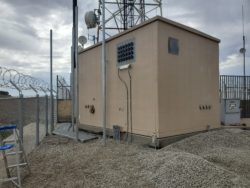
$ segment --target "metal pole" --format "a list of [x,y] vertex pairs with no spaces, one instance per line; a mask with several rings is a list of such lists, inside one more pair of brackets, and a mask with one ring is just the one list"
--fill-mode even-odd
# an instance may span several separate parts
[[162,7],[162,0],[159,0],[160,13],[160,16],[163,16]]
[[48,96],[49,95],[45,94],[45,131],[47,137],[48,135]]
[[[123,19],[123,29],[126,30],[127,30],[127,4],[126,0],[123,0],[123,12],[124,10]],[[103,7],[105,7],[105,0],[102,1],[103,3],[102,9],[103,15],[104,18],[106,17],[104,16],[105,14],[105,9],[104,11]],[[105,28],[104,30],[105,27],[105,23],[104,25],[105,22],[105,18],[104,20],[103,25],[103,31],[105,31]]]
[[243,73],[244,79],[243,77],[244,81],[243,79],[244,83],[243,84],[244,86],[244,116],[246,119],[246,79],[245,64],[245,50],[246,52],[245,47],[245,37],[243,34],[243,50],[244,48],[243,53]]
[[21,90],[15,83],[10,80],[10,82],[15,88],[16,89],[18,90],[19,94],[19,98],[18,113],[18,125],[19,123],[18,127],[20,136],[20,138],[23,144],[23,95]]
[[140,0],[140,13],[141,19],[141,23],[145,21],[145,1],[144,0]]
[[52,28],[50,31],[50,107],[51,111],[50,111],[51,113],[50,120],[51,128],[50,126],[51,130],[51,135],[54,129],[54,111],[53,96],[53,72],[52,57]]
[[74,84],[75,86],[74,82],[75,84],[74,80],[75,78],[74,74],[75,76],[74,71],[74,55],[73,46],[71,46],[71,124],[73,132],[74,130],[74,123],[75,111],[74,113],[75,107],[75,96],[74,87],[75,89]]
[[21,93],[19,93],[19,113],[18,113],[19,127],[18,125],[19,130],[20,140],[23,142],[21,143],[25,143],[23,141],[23,94]]
[[[58,114],[58,104],[59,94],[60,90],[58,89],[59,85],[58,86],[59,81],[59,77],[60,76],[56,75],[56,90],[55,97],[56,99],[54,103],[53,102],[54,108],[55,117],[54,115],[54,120],[57,124],[58,118],[57,120]],[[62,86],[61,93],[62,98],[64,95],[63,88]]]
[[39,95],[37,92],[36,97],[36,144],[38,147],[39,143],[39,120],[40,122],[39,117]]
[[45,96],[45,131],[47,137],[48,135],[48,96],[45,89],[41,87],[39,88],[44,92]]
[[245,53],[246,51],[245,46],[245,42],[244,27],[244,8],[242,4],[242,30],[243,34],[242,32],[243,36],[243,50],[242,48],[243,56],[243,88],[244,86],[243,90],[244,94],[243,92],[244,109],[244,117],[246,117],[246,79],[245,64]]
[[[16,141],[14,141],[16,148],[15,146],[16,160],[16,164],[17,164],[16,168],[17,180],[18,184],[17,184],[19,188],[21,188],[21,180],[20,167],[19,162],[20,164],[20,154],[17,152],[20,152],[20,141],[18,144],[18,136],[16,130],[13,131],[14,136],[14,140]],[[16,185],[16,183],[14,180],[13,183],[14,181]]]
[[78,7],[76,4],[75,11],[75,55],[76,71],[76,139],[78,142],[79,136],[79,72],[78,55]]
[[100,16],[101,12],[100,11],[101,1],[99,0],[98,3],[98,18],[99,22],[97,26],[97,36],[96,41],[98,44],[99,40],[100,28]]
[[102,0],[102,26],[103,24],[102,33],[102,62],[101,60],[102,67],[101,72],[102,70],[102,77],[101,75],[102,81],[102,113],[103,111],[102,117],[103,123],[102,121],[103,127],[103,143],[106,144],[106,53],[105,36],[105,0]]
[[39,121],[40,123],[39,116],[39,110],[40,112],[39,107],[39,95],[37,90],[38,89],[34,88],[31,84],[30,87],[36,94],[36,146],[40,145],[39,144]]

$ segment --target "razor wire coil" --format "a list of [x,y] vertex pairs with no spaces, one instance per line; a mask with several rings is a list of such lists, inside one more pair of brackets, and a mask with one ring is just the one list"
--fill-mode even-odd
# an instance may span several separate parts
[[0,87],[6,88],[15,89],[15,85],[21,90],[31,90],[33,86],[37,91],[44,91],[48,90],[49,86],[49,84],[43,80],[38,78],[33,77],[29,75],[24,75],[26,74],[21,73],[14,69],[8,69],[4,67],[0,67]]
[[68,84],[64,77],[58,75],[57,80],[57,97],[60,99],[71,99],[72,95],[71,90],[72,92],[71,88],[70,84],[69,86]]

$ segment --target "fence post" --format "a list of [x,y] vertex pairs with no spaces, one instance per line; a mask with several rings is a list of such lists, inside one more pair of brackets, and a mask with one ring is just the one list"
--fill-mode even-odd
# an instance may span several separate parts
[[53,131],[55,129],[55,125],[57,122],[57,93],[54,89],[53,92],[54,92],[53,99]]
[[48,96],[46,93],[45,98],[45,129],[46,135],[47,137],[49,133],[48,132]]
[[44,92],[45,96],[45,131],[47,137],[49,135],[48,130],[48,96],[45,89],[41,87],[40,87],[43,92]]
[[[50,118],[49,116],[50,130],[50,134],[52,134],[54,130],[54,121],[53,114],[54,110],[53,105],[54,107],[53,102],[53,93],[51,94],[51,90],[48,88],[47,89],[48,92],[49,90],[50,94],[50,98],[48,95],[48,104],[49,102],[48,106],[49,104],[48,109],[49,114]],[[53,92],[53,89],[52,91]]]
[[23,111],[24,113],[23,106],[23,95],[21,92],[19,95],[19,105],[18,114],[18,118],[19,124],[18,122],[19,133],[20,139],[22,142],[23,144]]
[[40,112],[39,107],[39,95],[36,89],[31,85],[30,84],[30,88],[36,93],[36,144],[38,147],[39,143],[39,125],[40,121],[39,116],[39,110]]
[[39,105],[39,94],[37,94],[36,97],[36,145],[39,145],[39,124],[40,120],[39,117],[40,112]]
[[51,135],[54,130],[54,102],[53,98],[54,100],[53,91],[53,56],[52,41],[53,43],[52,38],[52,28],[50,31],[50,107],[51,111],[50,114],[51,112],[50,120],[51,128],[50,126]]
[[20,139],[22,142],[23,144],[23,96],[21,88],[18,87],[15,83],[10,80],[10,82],[19,93],[19,97],[18,110],[18,123],[19,135]]

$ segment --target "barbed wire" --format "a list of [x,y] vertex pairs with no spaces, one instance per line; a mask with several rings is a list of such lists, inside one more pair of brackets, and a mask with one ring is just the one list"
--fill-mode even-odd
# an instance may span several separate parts
[[69,86],[67,82],[64,77],[63,77],[59,75],[58,76],[58,84],[61,86]]
[[64,77],[63,77],[59,75],[57,77],[57,86],[58,98],[61,99],[70,99],[71,97],[71,86],[69,85],[68,84]]
[[35,88],[38,91],[44,91],[48,90],[49,86],[49,84],[43,80],[27,75],[21,73],[14,69],[8,69],[4,67],[0,67],[0,87],[15,89],[15,85],[21,90],[29,90],[33,89],[31,87]]

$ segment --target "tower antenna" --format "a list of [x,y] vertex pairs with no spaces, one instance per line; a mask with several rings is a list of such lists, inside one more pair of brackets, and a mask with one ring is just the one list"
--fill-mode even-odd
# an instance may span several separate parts
[[[96,38],[99,43],[99,35],[105,25],[105,31],[106,31],[105,35],[110,36],[115,34],[126,30],[136,25],[141,23],[154,16],[152,10],[160,9],[160,16],[162,16],[162,0],[102,0],[104,1],[98,0],[98,9],[94,9],[93,11],[90,11],[85,14],[85,22],[88,28],[89,29],[93,28],[97,28],[97,34]],[[105,24],[100,22],[101,16],[105,16]],[[101,5],[105,3],[105,14],[101,9]]]

